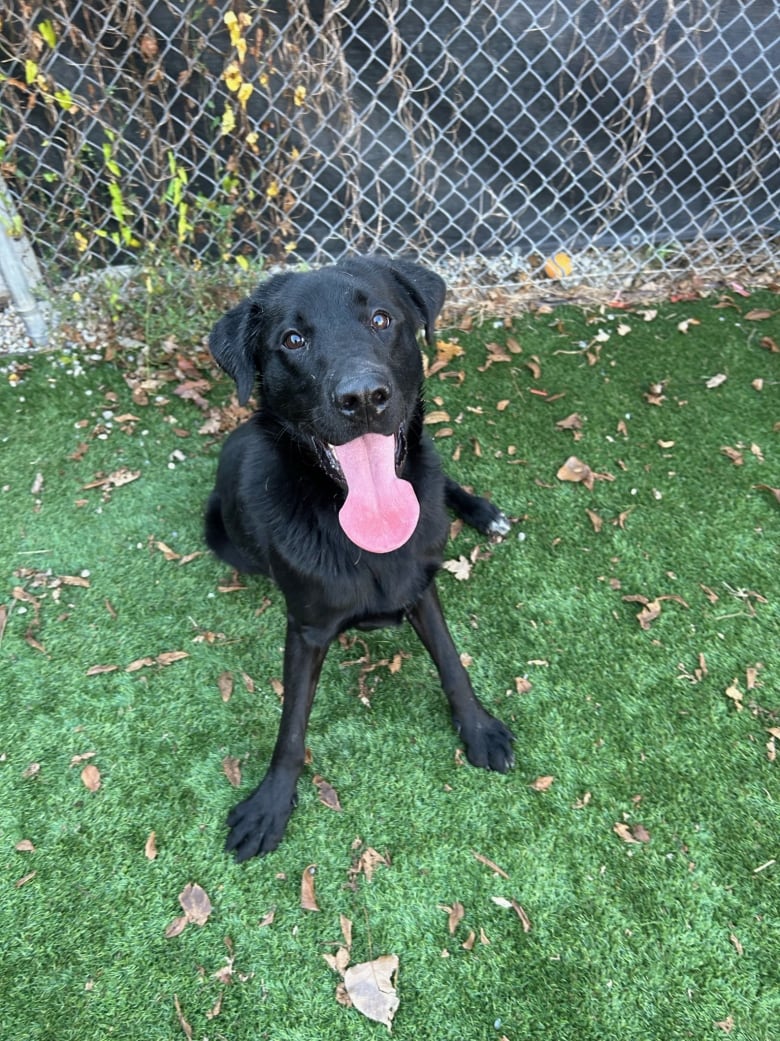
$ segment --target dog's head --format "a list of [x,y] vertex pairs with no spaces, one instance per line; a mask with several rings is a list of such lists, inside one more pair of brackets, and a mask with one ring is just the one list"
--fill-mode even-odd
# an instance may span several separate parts
[[347,493],[339,518],[343,529],[359,547],[383,553],[402,545],[414,532],[420,508],[410,483],[404,477],[408,453],[420,434],[422,366],[417,334],[421,327],[431,343],[435,321],[444,301],[445,285],[439,276],[411,262],[369,257],[355,257],[310,273],[282,273],[261,284],[254,294],[220,319],[210,337],[210,349],[219,363],[237,383],[239,402],[245,403],[257,382],[264,413],[272,415],[292,439],[309,447],[324,471]]
[[264,406],[293,421],[302,419],[294,414],[301,392],[306,399],[305,410],[310,413],[313,402],[310,381],[316,381],[338,411],[340,393],[348,400],[350,383],[354,383],[353,392],[360,389],[361,376],[365,377],[363,390],[370,390],[371,378],[385,372],[400,378],[412,373],[419,378],[419,353],[416,349],[416,333],[423,328],[428,343],[432,342],[433,328],[444,301],[445,285],[439,276],[414,262],[356,255],[331,267],[303,273],[286,272],[269,278],[249,297],[222,317],[213,328],[208,344],[217,362],[236,382],[239,402],[246,403],[257,381]]

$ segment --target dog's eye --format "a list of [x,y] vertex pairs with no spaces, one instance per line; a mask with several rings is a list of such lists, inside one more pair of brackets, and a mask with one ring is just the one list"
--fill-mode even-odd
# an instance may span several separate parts
[[290,330],[284,334],[282,341],[282,345],[289,350],[298,350],[305,346],[306,342],[304,337],[298,332],[294,330]]
[[373,313],[370,322],[371,328],[376,331],[382,331],[388,329],[392,320],[390,315],[386,312],[382,310],[378,310]]

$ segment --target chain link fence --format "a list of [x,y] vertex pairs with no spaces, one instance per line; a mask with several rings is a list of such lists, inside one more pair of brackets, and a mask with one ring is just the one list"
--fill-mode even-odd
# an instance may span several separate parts
[[0,2],[0,185],[13,236],[28,235],[51,281],[113,265],[227,263],[251,270],[256,263],[327,262],[350,250],[400,252],[440,264],[451,279],[519,286],[545,277],[544,258],[562,252],[560,275],[574,265],[570,280],[626,287],[688,272],[712,280],[774,271],[780,227],[780,13],[776,0],[485,0],[378,0],[289,0],[266,4],[225,0],[7,0]]

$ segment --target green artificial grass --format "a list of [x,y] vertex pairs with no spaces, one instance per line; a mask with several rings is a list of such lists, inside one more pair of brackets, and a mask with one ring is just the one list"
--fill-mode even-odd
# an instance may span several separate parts
[[[240,867],[222,852],[226,811],[261,779],[276,736],[284,627],[280,595],[256,577],[234,588],[229,569],[201,551],[201,511],[214,471],[221,437],[199,432],[208,412],[229,400],[230,383],[204,370],[203,407],[184,396],[170,351],[143,370],[126,347],[114,363],[56,353],[4,362],[0,392],[0,541],[5,629],[0,650],[0,1036],[16,1041],[183,1038],[208,1039],[295,1041],[384,1036],[385,1029],[335,1001],[339,977],[322,958],[343,943],[340,915],[353,922],[352,964],[395,953],[400,963],[394,1036],[405,1041],[595,1041],[599,1039],[776,1041],[780,1027],[780,788],[773,741],[780,736],[780,603],[778,399],[780,322],[776,296],[732,294],[648,310],[556,311],[439,332],[464,350],[427,381],[434,434],[452,475],[493,496],[515,519],[511,534],[494,546],[468,528],[456,535],[447,557],[468,562],[466,581],[444,572],[438,581],[448,620],[482,698],[517,734],[517,767],[506,778],[463,766],[434,669],[407,626],[334,646],[326,662],[308,737],[312,761],[300,781],[300,804],[278,852]],[[213,905],[207,921],[166,939],[187,883],[201,885]],[[591,489],[555,476],[572,454],[600,475]],[[300,907],[301,875],[314,863],[318,913]],[[335,786],[341,813],[318,801],[314,775]],[[355,868],[369,847],[386,857],[369,880]],[[125,470],[140,476],[111,490],[85,485]],[[230,757],[241,766],[240,790],[231,787],[222,765]],[[133,400],[128,380],[148,379],[148,404]],[[179,353],[201,362],[201,327]],[[91,792],[81,774],[95,766],[101,787]],[[555,425],[576,412],[582,435]],[[636,616],[655,607],[661,613],[643,629]],[[449,911],[458,903],[464,916],[449,930]],[[144,853],[154,831],[156,858]]]

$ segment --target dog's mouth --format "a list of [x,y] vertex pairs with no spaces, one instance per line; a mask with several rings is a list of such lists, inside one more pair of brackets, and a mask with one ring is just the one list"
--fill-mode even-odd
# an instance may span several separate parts
[[406,436],[401,427],[394,435],[367,433],[342,445],[322,444],[318,446],[329,470],[346,489],[347,497],[339,513],[339,523],[350,540],[363,550],[376,553],[387,553],[399,548],[407,542],[416,528],[421,509],[412,485],[400,476],[406,455]]

